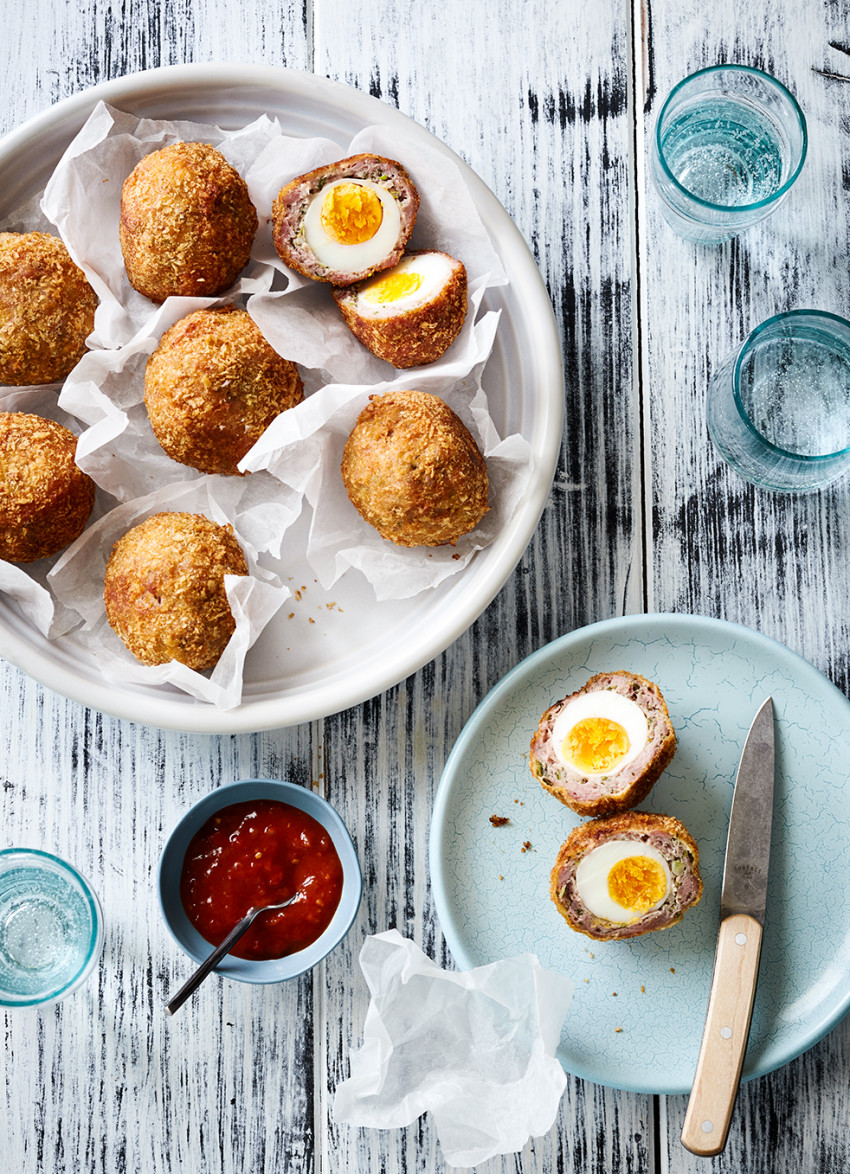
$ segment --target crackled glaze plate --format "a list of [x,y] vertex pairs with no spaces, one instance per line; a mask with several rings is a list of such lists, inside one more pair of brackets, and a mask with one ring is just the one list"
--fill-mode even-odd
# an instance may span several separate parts
[[[562,637],[524,660],[491,691],[469,720],[449,758],[438,791],[431,829],[430,864],[437,913],[453,959],[462,970],[526,952],[536,953],[544,966],[570,976],[576,987],[557,1053],[566,1071],[608,1086],[647,1093],[680,1094],[691,1090],[712,974],[728,816],[740,752],[751,720],[765,697],[772,696],[776,712],[777,772],[768,906],[760,973],[744,1079],[754,1078],[781,1066],[814,1044],[842,1018],[850,1004],[850,890],[846,882],[850,825],[850,701],[819,672],[791,650],[749,629],[717,620],[683,615],[640,615],[602,622]],[[625,942],[597,943],[570,930],[548,897],[549,878],[559,847],[580,818],[545,792],[528,770],[528,744],[542,712],[599,671],[631,669],[655,681],[664,694],[678,738],[677,754],[641,808],[679,817],[698,842],[705,896],[676,927]],[[508,816],[508,825],[492,827],[490,815]]]

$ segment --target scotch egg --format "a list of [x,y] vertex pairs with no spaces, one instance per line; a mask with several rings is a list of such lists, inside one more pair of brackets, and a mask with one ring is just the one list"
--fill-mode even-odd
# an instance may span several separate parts
[[403,547],[454,545],[459,538],[473,530],[488,511],[489,481],[486,462],[470,432],[449,405],[433,394],[416,390],[401,390],[371,396],[348,437],[341,462],[341,476],[350,500],[362,518],[386,540]]
[[467,309],[467,275],[463,264],[443,252],[423,250],[407,252],[394,267],[353,285],[334,289],[333,295],[346,323],[358,340],[380,358],[401,370],[433,362],[441,356],[455,340],[464,323]]
[[703,886],[699,871],[699,850],[683,823],[671,816],[635,811],[596,819],[575,828],[560,849],[550,877],[550,897],[572,929],[598,940],[617,940],[671,927],[683,918],[685,911],[700,900]]
[[315,280],[346,286],[397,263],[413,230],[419,204],[418,192],[401,164],[377,155],[361,154],[320,168],[297,178],[280,190],[273,204],[272,215],[274,244],[281,258],[291,269]]
[[644,799],[676,752],[676,738],[664,698],[656,685],[643,677],[627,671],[597,674],[579,690],[544,711],[531,742],[530,769],[549,793],[581,815],[600,815],[629,809]]

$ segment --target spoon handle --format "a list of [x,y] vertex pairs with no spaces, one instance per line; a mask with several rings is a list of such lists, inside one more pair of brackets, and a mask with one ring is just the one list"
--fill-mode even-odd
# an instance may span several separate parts
[[250,909],[246,915],[239,921],[222,941],[199,966],[187,981],[166,1005],[167,1012],[173,1015],[178,1008],[183,1004],[220,960],[245,933],[261,909]]

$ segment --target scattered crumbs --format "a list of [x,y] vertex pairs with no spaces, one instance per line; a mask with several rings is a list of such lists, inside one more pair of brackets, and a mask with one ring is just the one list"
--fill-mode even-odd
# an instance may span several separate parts
[[498,879],[501,881],[505,878],[504,877],[502,874],[500,874]]
[[622,1027],[618,1027],[614,1029],[615,1033],[619,1033],[623,1031]]
[[[301,590],[303,592],[307,590],[307,589],[306,585],[302,585]],[[315,583],[315,580],[314,581]]]
[[585,978],[583,981],[586,983],[589,983],[589,978]]
[[290,619],[294,618],[295,613],[294,612],[290,612],[288,615],[289,620]]
[[494,814],[489,817],[489,821],[493,827],[499,827],[504,826],[510,823],[510,818],[500,815]]
[[234,1096],[232,1099],[231,1097],[230,1103],[231,1105],[235,1105],[236,1103],[236,1099]]
[[301,595],[301,591],[297,590],[294,593],[294,598],[298,601],[300,602],[302,597]]
[[330,602],[326,602],[325,606],[327,610],[331,610],[336,607],[336,603],[332,601]]
[[312,624],[315,624],[315,619],[311,617],[308,617],[308,622]]
[[645,993],[645,986],[643,985],[641,985],[640,989],[641,993]]
[[615,991],[616,992],[612,992],[612,997],[617,997],[617,992]]
[[592,960],[595,956],[593,952],[589,952],[589,955]]
[[455,560],[459,560],[461,556],[460,555],[459,553],[454,553],[451,557]]
[[675,974],[675,972],[676,972],[674,967],[671,967],[670,970],[671,973]]
[[226,1026],[231,1027],[235,1025],[232,1022],[226,1021]]
[[532,846],[531,842],[527,840],[523,844],[521,850],[524,853],[531,850]]

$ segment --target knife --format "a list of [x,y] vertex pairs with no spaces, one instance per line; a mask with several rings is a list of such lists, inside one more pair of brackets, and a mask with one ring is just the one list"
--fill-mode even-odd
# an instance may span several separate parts
[[688,1151],[700,1156],[718,1155],[725,1146],[748,1038],[757,979],[766,902],[774,792],[774,719],[772,699],[768,698],[757,712],[747,736],[739,764],[730,816],[721,897],[720,924],[705,1027],[681,1139]]

